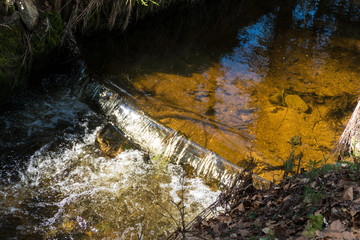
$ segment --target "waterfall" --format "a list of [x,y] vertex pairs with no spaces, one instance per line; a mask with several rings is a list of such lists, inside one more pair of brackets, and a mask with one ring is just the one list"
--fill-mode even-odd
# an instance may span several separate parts
[[[237,174],[241,173],[244,169],[230,162],[211,151],[203,147],[187,138],[182,134],[166,126],[162,123],[152,118],[133,103],[133,98],[126,90],[116,85],[109,80],[93,77],[87,72],[84,66],[76,80],[77,81],[75,93],[80,99],[89,103],[94,107],[99,109],[110,121],[135,143],[139,145],[143,150],[147,151],[153,156],[158,157],[166,161],[170,161],[174,163],[186,165],[192,167],[196,175],[209,179],[216,179],[220,184],[220,186],[227,186],[231,185]],[[254,182],[260,187],[265,187],[269,182],[254,174]]]

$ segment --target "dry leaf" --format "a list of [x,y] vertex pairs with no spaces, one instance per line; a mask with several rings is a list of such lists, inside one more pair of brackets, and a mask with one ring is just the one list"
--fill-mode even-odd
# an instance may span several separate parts
[[351,209],[350,212],[350,213],[352,217],[356,215],[358,212],[358,210]]
[[235,209],[239,210],[241,212],[245,212],[244,204],[242,203],[240,203]]
[[345,190],[343,194],[343,198],[344,200],[348,200],[352,201],[354,197],[353,194],[353,187],[349,187],[346,189]]
[[346,231],[347,232],[342,232],[342,235],[343,239],[350,240],[354,240],[359,239],[355,236],[356,235],[350,232]]
[[263,227],[262,232],[264,232],[266,234],[268,234],[272,232],[272,229],[268,227],[264,228]]
[[292,195],[288,195],[290,196],[286,196],[283,200],[284,202],[292,198]]
[[217,234],[219,234],[225,232],[225,230],[229,229],[228,228],[226,223],[218,223],[214,225],[213,228],[214,232]]
[[345,239],[343,238],[342,238],[342,234],[338,232],[325,232],[323,233],[323,237],[322,239]]
[[359,213],[355,214],[352,218],[352,221],[354,229],[360,229],[360,214]]
[[340,231],[340,232],[345,230],[344,225],[339,221],[341,220],[337,220],[333,222],[332,222],[329,227],[330,230],[335,231]]
[[250,232],[249,231],[245,229],[242,229],[238,231],[241,235],[244,239],[245,238],[249,236]]
[[335,214],[339,213],[338,209],[334,207],[331,209],[331,213],[335,215]]
[[204,226],[209,226],[209,223],[205,220],[204,220],[200,223]]

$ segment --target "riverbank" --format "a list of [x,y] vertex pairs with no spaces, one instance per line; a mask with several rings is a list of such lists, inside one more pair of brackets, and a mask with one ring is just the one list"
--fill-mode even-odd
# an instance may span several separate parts
[[55,0],[0,0],[0,39],[1,43],[0,50],[0,105],[6,103],[13,94],[24,88],[40,74],[50,67],[62,65],[80,56],[80,48],[77,42],[79,36],[85,36],[116,31],[123,31],[139,20],[181,3],[180,8],[188,8],[202,1],[179,0],[175,1],[161,0],[156,1],[148,0],[135,0],[131,1],[119,0],[115,1],[105,0],[67,1]]
[[360,166],[357,162],[344,162],[333,165],[323,165],[322,167],[303,174],[293,176],[283,180],[280,184],[271,186],[269,190],[256,190],[249,175],[240,176],[244,179],[238,186],[234,186],[220,196],[217,201],[204,212],[216,211],[217,207],[225,207],[226,211],[212,218],[201,218],[201,213],[184,234],[180,231],[174,234],[173,239],[198,239],[305,239],[360,239],[359,221],[360,211],[360,190],[359,186],[360,178]]

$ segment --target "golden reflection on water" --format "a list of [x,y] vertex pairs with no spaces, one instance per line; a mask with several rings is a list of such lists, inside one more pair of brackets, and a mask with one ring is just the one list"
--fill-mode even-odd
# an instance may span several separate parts
[[[313,37],[311,31],[299,33],[291,31],[282,34],[280,40],[274,40],[275,49],[270,52],[267,72],[253,73],[254,69],[235,72],[239,63],[233,62],[234,66],[226,66],[216,63],[204,71],[187,76],[155,72],[137,77],[134,82],[134,87],[145,94],[138,96],[139,104],[153,116],[172,128],[180,131],[196,142],[238,165],[245,165],[244,160],[250,156],[254,158],[258,165],[254,172],[271,180],[274,174],[282,175],[282,166],[291,153],[290,139],[294,136],[301,137],[303,145],[296,147],[296,154],[302,153],[302,167],[306,167],[310,160],[328,159],[341,133],[359,89],[360,70],[359,57],[353,53],[353,49],[359,51],[360,43],[355,40],[333,37],[330,48],[317,51],[312,50],[318,46],[319,39]],[[303,112],[288,106],[284,102],[287,95],[298,95],[309,107],[309,111]],[[310,47],[302,47],[304,42],[314,45]],[[252,75],[262,76],[258,82]],[[277,96],[280,102],[270,101]]]
[[[329,163],[335,159],[328,159],[355,105],[359,91],[360,69],[360,29],[356,23],[360,21],[354,11],[360,8],[356,1],[348,1],[345,7],[338,0],[318,2],[308,1],[294,1],[292,5],[283,5],[250,21],[248,25],[240,25],[235,35],[237,43],[230,47],[235,42],[226,31],[220,31],[218,35],[211,34],[199,37],[193,31],[188,34],[197,40],[186,45],[182,40],[170,44],[155,34],[154,41],[148,40],[149,50],[142,49],[136,54],[136,48],[129,47],[128,52],[135,51],[129,56],[119,53],[120,57],[112,58],[107,66],[107,73],[118,75],[124,74],[129,76],[129,88],[134,88],[135,96],[141,108],[170,127],[181,132],[196,142],[234,163],[243,166],[248,165],[253,158],[256,164],[255,173],[268,179],[279,178],[283,173],[283,166],[292,151],[291,138],[295,136],[301,137],[303,145],[295,147],[295,166],[301,153],[301,167],[306,168],[311,160],[325,160]],[[294,103],[289,103],[289,98],[296,99]]]
[[[243,156],[247,149],[251,146],[250,142],[252,138],[244,129],[246,129],[246,122],[251,122],[251,114],[246,104],[250,98],[248,94],[240,95],[241,88],[238,88],[238,84],[226,86],[226,81],[222,81],[222,86],[218,86],[218,79],[223,77],[224,74],[218,65],[210,68],[202,73],[196,73],[189,77],[170,74],[158,73],[144,76],[136,80],[134,83],[135,88],[148,94],[141,95],[138,99],[140,106],[144,107],[147,112],[167,125],[172,128],[180,131],[197,143],[216,152],[225,158],[230,159],[236,162],[235,156]],[[228,88],[229,91],[224,92],[224,88]]]

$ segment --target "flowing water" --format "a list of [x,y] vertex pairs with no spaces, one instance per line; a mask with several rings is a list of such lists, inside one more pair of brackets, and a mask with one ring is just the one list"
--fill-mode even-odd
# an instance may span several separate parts
[[[187,222],[215,200],[220,191],[209,187],[209,181],[216,180],[216,184],[230,184],[235,173],[242,171],[241,166],[255,165],[254,172],[270,180],[283,174],[282,166],[289,157],[306,168],[314,160],[327,160],[355,105],[359,94],[360,64],[360,5],[359,1],[319,0],[301,0],[281,3],[274,1],[220,1],[209,1],[205,6],[194,4],[192,10],[179,8],[145,20],[124,34],[83,39],[83,48],[87,69],[74,78],[64,75],[55,75],[41,81],[41,86],[18,97],[14,103],[0,110],[0,239],[157,239],[168,236],[180,223],[181,217],[176,204],[184,199]],[[111,159],[104,156],[96,142],[97,133],[110,121],[140,148],[128,149]]]
[[2,132],[0,140],[1,145],[0,194],[0,239],[117,239],[156,239],[170,234],[180,223],[181,216],[175,204],[184,199],[187,223],[217,198],[218,192],[209,189],[200,178],[183,177],[185,172],[180,166],[152,159],[142,150],[127,150],[112,158],[106,158],[100,151],[96,143],[96,134],[107,122],[103,115],[96,113],[85,104],[79,101],[72,92],[68,76],[58,76],[43,80],[42,91],[21,96],[20,101],[3,110],[0,119]]
[[[181,11],[139,25],[123,36],[106,38],[102,37],[88,43],[88,61],[92,68],[107,75],[115,84],[120,85],[132,94],[137,105],[156,119],[224,158],[240,166],[255,165],[255,173],[270,180],[282,177],[285,163],[290,158],[293,162],[295,171],[299,161],[302,168],[307,168],[316,161],[331,162],[330,155],[356,103],[359,92],[360,68],[360,23],[359,15],[360,3],[356,1],[341,1],[303,0],[287,2],[283,4],[267,1],[268,7],[258,1],[256,7],[249,1],[218,6],[215,10],[209,6],[205,7],[209,15],[219,17],[212,20],[198,8],[186,15],[188,21],[181,18],[186,14]],[[97,47],[101,45],[102,50],[105,45],[107,50],[100,52]]]

